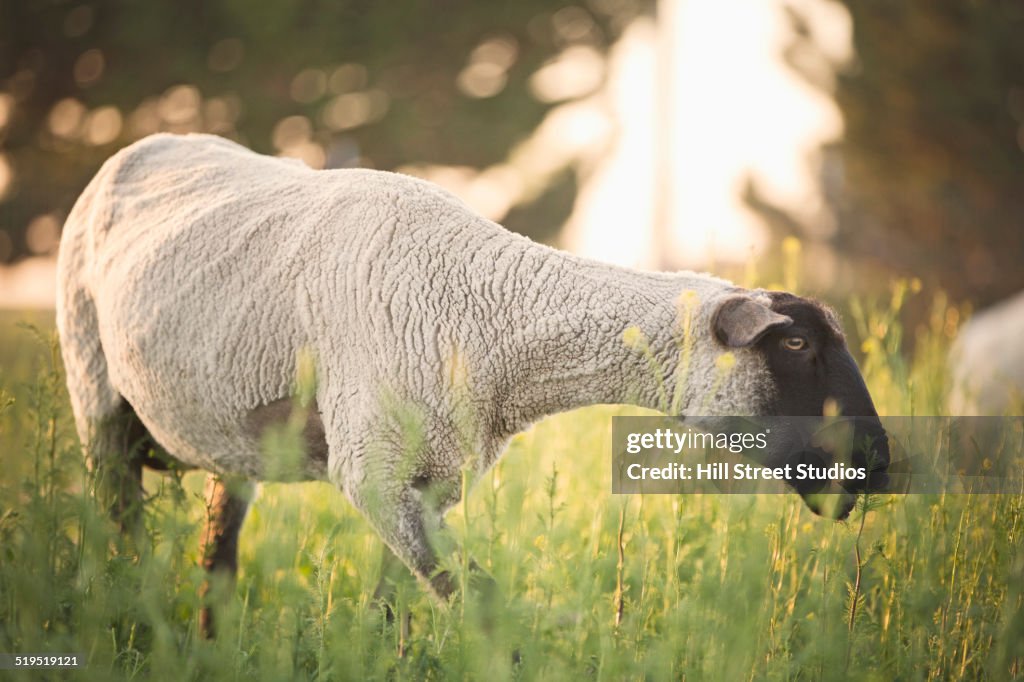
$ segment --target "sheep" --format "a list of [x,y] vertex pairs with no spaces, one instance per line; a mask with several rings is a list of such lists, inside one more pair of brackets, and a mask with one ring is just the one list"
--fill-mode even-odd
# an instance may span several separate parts
[[1021,349],[1020,340],[1024,332],[1024,291],[978,313],[963,326],[951,351],[949,360],[952,377],[952,387],[949,400],[950,414],[972,416],[1019,414],[1024,406],[1024,364]]
[[[846,414],[869,417],[867,429],[875,440],[884,430],[834,314],[821,304],[783,292],[747,290],[706,274],[644,272],[601,264],[531,242],[473,213],[460,200],[428,182],[392,173],[357,169],[314,171],[300,163],[262,156],[218,136],[158,134],[126,147],[107,161],[82,194],[67,219],[59,252],[57,322],[77,431],[115,514],[127,527],[140,499],[142,465],[160,468],[170,461],[212,472],[207,489],[211,510],[202,559],[209,570],[235,572],[237,540],[253,482],[275,477],[275,468],[261,455],[260,434],[294,415],[292,400],[304,352],[314,362],[316,381],[304,413],[305,455],[298,478],[330,481],[361,511],[396,556],[442,598],[454,591],[431,542],[445,511],[461,498],[464,470],[476,478],[494,464],[511,437],[544,416],[591,404],[624,403],[663,409],[663,394],[676,395],[679,415],[821,415],[827,400],[835,401]],[[671,368],[678,360],[680,300],[693,309],[685,383],[670,370],[664,382],[652,378],[651,360]],[[850,489],[835,514],[846,516],[858,491]],[[725,374],[715,365],[728,350],[735,365]],[[642,332],[646,354],[627,342]]]

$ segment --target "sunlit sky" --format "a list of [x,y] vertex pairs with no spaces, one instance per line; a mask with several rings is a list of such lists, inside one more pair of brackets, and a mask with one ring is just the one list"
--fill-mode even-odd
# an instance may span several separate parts
[[[833,102],[794,73],[781,59],[791,33],[782,0],[659,0],[658,23],[642,18],[630,25],[605,62],[593,48],[572,46],[532,76],[530,83],[535,98],[557,104],[530,138],[515,147],[504,161],[484,169],[414,164],[397,169],[426,177],[452,190],[484,215],[500,222],[514,205],[532,200],[555,174],[572,163],[578,170],[580,191],[560,243],[569,250],[607,262],[637,267],[708,268],[724,261],[743,262],[765,247],[765,235],[757,217],[743,204],[740,194],[747,176],[754,177],[769,199],[800,217],[805,223],[827,229],[829,223],[818,189],[813,156],[820,144],[841,134],[841,118]],[[0,272],[0,307],[53,306],[53,260],[35,258]],[[788,0],[808,18],[811,30],[830,63],[841,64],[851,59],[851,22],[844,8],[831,0]],[[491,96],[505,85],[505,73],[515,53],[499,39],[488,39],[475,49],[459,79],[459,87],[469,96]],[[312,159],[297,146],[294,154],[319,167],[324,155]],[[35,232],[55,233],[59,225],[40,224]],[[575,18],[567,15],[564,22],[570,27]]]

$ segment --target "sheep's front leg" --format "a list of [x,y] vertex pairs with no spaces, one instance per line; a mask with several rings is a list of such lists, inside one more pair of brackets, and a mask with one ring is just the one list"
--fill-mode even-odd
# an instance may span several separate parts
[[[434,542],[444,527],[443,510],[460,497],[461,480],[429,483],[422,478],[416,478],[406,484],[395,488],[392,495],[378,493],[369,497],[378,503],[360,506],[386,542],[382,563],[380,580],[375,591],[375,598],[385,600],[393,596],[393,584],[397,574],[399,560],[418,577],[425,581],[441,599],[446,600],[459,586],[449,571],[437,571],[439,561]],[[498,592],[494,580],[471,559],[469,565],[469,585],[484,601],[491,601]]]
[[[447,571],[436,572],[440,561],[432,542],[443,527],[440,510],[434,505],[426,505],[420,490],[410,484],[395,484],[383,490],[363,491],[371,493],[359,496],[357,504],[378,531],[384,541],[397,558],[415,575],[425,581],[442,600],[447,599],[455,589],[455,582]],[[390,572],[390,560],[381,569]]]
[[[200,588],[200,596],[205,598],[210,589],[210,581],[216,576],[224,576],[232,585],[237,572],[238,537],[252,496],[253,484],[245,479],[226,480],[211,473],[207,478],[205,489],[207,512],[207,521],[201,538],[200,555],[201,564],[209,575]],[[214,635],[213,613],[210,604],[204,604],[200,612],[200,632],[208,639]]]
[[[382,544],[382,551],[380,577],[373,598],[375,603],[380,605],[383,609],[386,622],[390,625],[395,624],[397,604],[396,595],[396,584],[402,580],[408,581],[412,579],[407,567],[395,554],[387,544]],[[409,639],[411,628],[411,612],[406,608],[400,610],[398,615],[399,621],[397,625],[399,634],[399,657],[404,655],[406,643]]]
[[380,576],[373,595],[374,601],[383,604],[386,609],[387,618],[389,622],[395,617],[390,605],[394,602],[396,590],[396,584],[404,580],[409,581],[411,577],[408,567],[399,559],[387,544],[382,544]]

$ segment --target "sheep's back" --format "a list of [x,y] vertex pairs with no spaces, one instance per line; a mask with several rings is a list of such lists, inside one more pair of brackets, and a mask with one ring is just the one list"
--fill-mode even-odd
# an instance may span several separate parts
[[[246,413],[289,395],[293,388],[297,352],[318,342],[312,326],[312,298],[324,292],[319,280],[336,278],[339,263],[358,262],[365,224],[337,220],[338,214],[360,203],[377,204],[366,194],[378,191],[372,173],[353,171],[314,172],[298,162],[263,157],[217,137],[160,135],[148,138],[119,153],[102,172],[101,186],[91,188],[99,205],[85,225],[68,225],[69,233],[84,232],[89,256],[78,275],[96,303],[99,331],[112,385],[130,402],[160,442],[177,456],[194,464],[227,471],[237,467],[230,461],[251,458],[252,436],[243,430]],[[343,326],[349,292],[337,291],[334,326]]]
[[442,383],[452,376],[451,358],[458,353],[486,353],[499,326],[485,323],[489,311],[472,307],[495,297],[469,289],[487,285],[497,261],[518,262],[517,249],[530,248],[528,242],[473,214],[459,200],[429,183],[395,174],[362,170],[313,171],[299,162],[258,155],[220,137],[159,135],[144,139],[113,156],[87,190],[92,211],[73,214],[66,227],[70,288],[80,286],[94,302],[111,384],[130,402],[157,440],[182,460],[208,468],[258,475],[246,416],[293,393],[297,353],[308,348],[318,362],[318,401],[330,438],[340,447],[351,437],[350,426],[372,410],[379,387],[441,412]]

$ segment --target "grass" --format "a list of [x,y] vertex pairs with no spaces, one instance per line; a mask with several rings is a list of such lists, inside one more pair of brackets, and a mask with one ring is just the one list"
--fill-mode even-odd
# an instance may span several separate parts
[[[915,495],[871,498],[844,524],[813,517],[796,496],[611,496],[610,491],[610,417],[625,408],[596,407],[550,418],[515,439],[506,455],[448,518],[452,531],[503,589],[503,606],[485,635],[482,610],[472,597],[440,606],[412,581],[398,585],[399,610],[412,612],[413,625],[406,641],[370,598],[379,574],[380,542],[365,522],[332,487],[321,484],[264,485],[242,533],[239,580],[217,620],[225,628],[216,642],[199,639],[196,554],[203,511],[200,475],[148,477],[147,539],[140,556],[119,552],[116,532],[85,493],[89,477],[79,454],[49,328],[39,333],[14,327],[15,315],[0,317],[0,652],[79,652],[88,663],[86,668],[51,675],[79,679],[479,679],[718,679],[1019,679],[1024,669],[1024,552],[1020,551],[1024,496]],[[939,297],[930,321],[905,333],[899,312],[906,296],[924,296],[913,283],[901,283],[888,301],[852,302],[855,348],[881,412],[888,414],[937,414],[943,412],[946,350],[957,316]],[[36,679],[41,673],[20,672],[11,679]]]

